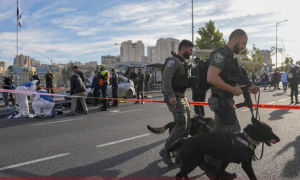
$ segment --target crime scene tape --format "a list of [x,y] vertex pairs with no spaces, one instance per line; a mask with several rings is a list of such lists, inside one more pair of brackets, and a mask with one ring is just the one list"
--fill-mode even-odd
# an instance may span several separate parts
[[68,90],[70,88],[42,88],[40,89],[49,90]]
[[[78,98],[83,96],[73,96],[60,94],[42,93],[25,91],[21,91],[4,89],[0,89],[0,92],[20,93],[23,94],[34,94],[45,95],[63,97],[76,97]],[[296,110],[300,110],[300,105],[275,105],[263,104],[259,104],[258,108],[271,109],[287,109]],[[129,99],[128,99],[125,100],[127,101],[132,101],[136,102],[137,101],[141,102],[160,103],[165,103],[164,101],[150,100]],[[189,102],[190,105],[194,105],[209,106],[208,102]],[[100,99],[119,100],[124,100],[123,98],[110,98],[92,97],[84,97],[87,98]],[[254,108],[258,107],[257,106],[257,104],[253,104]],[[246,108],[248,107],[244,106],[242,107]]]

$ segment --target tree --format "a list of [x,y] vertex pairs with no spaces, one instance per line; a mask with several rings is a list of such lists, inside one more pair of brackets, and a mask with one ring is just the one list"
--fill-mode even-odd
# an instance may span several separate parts
[[[242,51],[241,51],[240,55],[246,55],[246,56],[251,54],[252,59],[246,58],[244,59],[251,62],[256,62],[262,64],[263,62],[261,55],[260,57],[259,49],[255,47],[254,48],[252,52],[250,49],[245,49]],[[252,72],[254,69],[254,72],[256,72],[260,70],[262,68],[260,67],[255,67],[253,68],[252,66],[248,66],[247,69],[248,72]]]
[[196,47],[200,48],[201,49],[216,49],[216,48],[224,46],[226,43],[226,42],[223,37],[223,33],[222,33],[218,30],[216,30],[214,23],[211,19],[208,24],[207,22],[205,26],[206,27],[203,27],[199,28],[198,34],[202,37],[200,38],[202,39],[196,38]]

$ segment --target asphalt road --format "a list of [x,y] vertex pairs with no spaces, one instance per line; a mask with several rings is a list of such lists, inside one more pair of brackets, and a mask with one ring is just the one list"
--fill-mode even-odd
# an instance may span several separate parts
[[[147,125],[158,127],[172,121],[172,116],[165,104],[155,103],[150,103],[134,105],[132,101],[127,103],[121,103],[119,108],[115,108],[108,112],[99,112],[96,107],[90,106],[89,115],[80,115],[73,117],[66,116],[67,110],[64,115],[59,115],[55,118],[31,119],[18,119],[0,120],[0,176],[7,177],[15,176],[30,177],[42,176],[61,177],[161,177],[174,177],[179,170],[180,165],[175,163],[172,167],[168,167],[160,160],[159,151],[163,146],[168,134],[158,135],[151,134],[147,129]],[[270,125],[275,133],[281,138],[281,142],[270,147],[265,147],[263,160],[253,162],[254,171],[259,179],[300,179],[300,133],[300,110],[283,110],[261,109],[260,114],[262,121]],[[261,93],[261,103],[268,104],[290,104],[290,96],[282,94],[282,90],[272,91],[268,90]],[[250,110],[241,108],[237,110],[238,115],[242,128],[250,122]],[[239,178],[247,179],[246,175],[239,164],[230,164],[227,170],[231,172],[236,172]],[[196,168],[189,177],[206,177],[200,169]],[[162,94],[152,94],[154,100],[162,100]],[[213,116],[209,108],[205,107],[207,116]],[[242,97],[235,98],[237,103],[242,101]],[[187,99],[191,100],[191,94],[189,90]],[[259,157],[261,147],[255,152]]]

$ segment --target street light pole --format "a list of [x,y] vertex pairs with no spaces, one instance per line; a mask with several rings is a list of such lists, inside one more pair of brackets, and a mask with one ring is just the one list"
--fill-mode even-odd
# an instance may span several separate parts
[[[194,21],[193,8],[193,0],[192,1],[192,42],[194,46]],[[192,63],[194,63],[194,51],[193,49],[192,58]]]
[[280,25],[280,23],[288,21],[289,20],[285,20],[277,23],[276,21],[276,70],[277,68],[277,50],[278,52],[277,47],[277,28],[279,23]]

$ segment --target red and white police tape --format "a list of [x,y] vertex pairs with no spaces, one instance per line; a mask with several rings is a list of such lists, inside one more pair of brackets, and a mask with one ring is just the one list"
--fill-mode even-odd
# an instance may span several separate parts
[[[300,110],[300,105],[275,105],[263,104],[259,104],[258,108],[271,109],[287,109],[296,110]],[[36,92],[22,91],[12,90],[4,89],[0,89],[0,92],[20,93],[25,94],[36,94],[53,96],[64,97],[83,97],[81,96],[74,96],[59,94],[41,93]],[[126,102],[127,101],[138,101],[142,102],[159,103],[165,103],[164,101],[150,100],[129,99],[125,99]],[[190,105],[194,105],[209,106],[208,102],[189,102]],[[92,97],[85,97],[88,98],[97,99],[101,99],[120,100],[124,100],[124,99],[116,98],[110,98]],[[254,107],[257,107],[257,104],[253,104]],[[244,106],[242,106],[246,108],[248,107]]]

